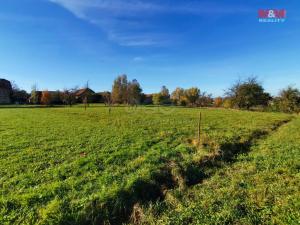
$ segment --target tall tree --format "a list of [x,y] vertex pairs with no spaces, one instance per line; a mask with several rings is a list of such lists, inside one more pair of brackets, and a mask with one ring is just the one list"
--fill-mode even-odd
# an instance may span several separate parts
[[21,90],[17,85],[16,83],[12,81],[11,83],[12,85],[12,93],[11,98],[12,96],[12,102],[20,104],[26,104],[30,96],[25,90]]
[[264,89],[261,84],[256,80],[258,79],[254,77],[250,77],[245,81],[238,81],[230,88],[229,89],[226,94],[228,98],[230,98],[232,102],[235,107],[240,108],[250,109],[251,107],[258,106],[265,106],[267,105],[269,100],[270,100],[270,95],[264,91]]
[[182,88],[178,87],[172,92],[171,97],[171,102],[172,100],[173,104],[178,105],[185,105],[186,101],[185,94],[185,90]]
[[128,83],[128,89],[127,87],[128,95],[127,93],[128,99],[128,103],[132,105],[136,105],[140,103],[141,99],[142,90],[140,85],[136,79],[132,80],[134,81]]
[[185,91],[185,96],[188,102],[188,104],[191,104],[189,105],[195,106],[200,95],[200,89],[195,87],[191,87],[193,88],[190,88],[186,90]]
[[30,99],[30,103],[35,104],[39,104],[40,99],[39,99],[40,97],[38,91],[37,86],[36,84],[32,86]]
[[162,104],[167,104],[171,103],[169,90],[168,89],[166,86],[162,86],[160,93],[162,102]]
[[113,103],[119,103],[117,104],[127,103],[128,99],[128,86],[127,75],[124,74],[119,76],[115,79],[113,84],[112,91],[111,95]]
[[164,96],[169,97],[170,96],[168,88],[166,86],[162,86],[161,91],[160,92],[162,96]]
[[152,98],[153,104],[158,105],[162,105],[171,103],[169,91],[166,86],[162,86],[161,91],[158,93],[153,94]]

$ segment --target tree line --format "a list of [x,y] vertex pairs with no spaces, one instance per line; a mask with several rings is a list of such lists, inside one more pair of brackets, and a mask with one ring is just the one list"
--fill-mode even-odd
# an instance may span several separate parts
[[111,91],[96,93],[89,89],[88,85],[81,89],[76,87],[59,91],[49,91],[47,90],[39,91],[36,85],[33,86],[30,94],[23,90],[20,90],[14,83],[12,96],[13,102],[17,102],[21,104],[32,104],[55,105],[63,104],[71,106],[77,103],[103,103],[107,105],[125,104],[126,105],[138,105],[142,104],[147,105],[170,105],[194,107],[217,107],[252,110],[275,111],[280,111],[288,113],[300,113],[300,93],[299,89],[289,86],[279,92],[278,96],[272,96],[266,92],[262,85],[256,77],[251,77],[245,80],[239,80],[226,90],[223,97],[219,97],[213,98],[212,95],[202,91],[197,87],[185,88],[177,87],[171,94],[167,86],[162,86],[158,93],[148,94],[143,93],[142,87],[136,79],[128,80],[127,75],[120,75],[114,80]]

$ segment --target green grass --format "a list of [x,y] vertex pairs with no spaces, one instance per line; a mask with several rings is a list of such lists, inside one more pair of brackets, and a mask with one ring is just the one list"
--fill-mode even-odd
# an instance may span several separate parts
[[171,190],[167,193],[164,201],[153,204],[145,210],[143,220],[148,224],[246,224],[300,224],[300,124],[300,117],[283,126],[266,138],[259,141],[251,147],[249,154],[243,154],[239,156],[234,164],[224,164],[222,168],[216,169],[214,175],[200,184],[193,186],[184,192],[177,190]]
[[[137,205],[147,208],[145,215],[149,222],[156,217],[165,223],[182,222],[187,214],[197,213],[192,205],[185,210],[178,212],[177,206],[173,209],[166,200],[172,192],[187,195],[181,198],[172,198],[179,204],[191,204],[188,195],[190,188],[195,191],[198,200],[194,202],[194,206],[201,214],[202,194],[202,185],[193,185],[206,180],[215,181],[216,185],[225,185],[227,181],[218,182],[215,173],[225,164],[234,161],[237,155],[248,150],[254,140],[272,131],[285,121],[290,120],[291,116],[283,114],[223,110],[201,109],[203,115],[202,134],[203,149],[198,149],[192,144],[196,136],[199,109],[167,107],[114,107],[110,114],[107,107],[94,106],[85,111],[82,107],[64,108],[0,108],[0,185],[2,197],[0,201],[0,224],[96,224],[109,222],[115,224],[128,221],[130,215],[134,214]],[[215,193],[212,185],[209,200]],[[234,213],[220,211],[225,215],[227,213],[237,218]],[[230,170],[226,167],[220,169],[225,172]],[[209,206],[211,215],[215,213]],[[217,165],[209,166],[212,161]],[[159,202],[151,206],[151,202]],[[232,190],[236,189],[233,185]]]

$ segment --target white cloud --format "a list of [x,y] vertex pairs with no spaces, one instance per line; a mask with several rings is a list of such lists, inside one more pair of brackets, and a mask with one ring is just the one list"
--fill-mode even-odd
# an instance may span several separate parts
[[133,0],[129,0],[125,1],[121,0],[48,0],[58,4],[64,7],[73,13],[78,17],[83,18],[92,11],[96,11],[100,13],[108,13],[112,16],[123,15],[128,15],[126,16],[142,13],[148,12],[161,11],[165,9],[159,5],[143,1]]
[[172,43],[174,42],[168,38],[168,35],[156,33],[155,32],[149,33],[134,33],[123,31],[120,32],[122,33],[118,33],[113,31],[109,31],[108,34],[108,39],[117,43],[122,46],[130,46],[134,47],[143,46],[166,46]]
[[146,13],[150,14],[154,12],[158,12],[163,10],[163,7],[155,4],[132,0],[127,1],[115,0],[48,0],[54,3],[58,4],[70,11],[77,17],[85,20],[101,28],[106,33],[109,40],[117,43],[123,46],[153,46],[165,44],[165,40],[160,36],[164,36],[153,31],[147,33],[147,36],[140,28],[146,28],[149,24],[145,21],[140,21],[138,18]]
[[[142,0],[59,0],[47,0],[61,6],[73,13],[77,17],[85,20],[99,27],[107,34],[108,40],[115,42],[123,46],[158,46],[167,45],[171,42],[171,36],[166,33],[159,33],[151,25],[151,19],[155,18],[157,14],[162,14],[166,13],[173,14],[187,14],[200,15],[212,13],[218,14],[239,13],[249,12],[248,8],[236,6],[232,7],[224,5],[216,4],[209,2],[202,2],[188,1],[190,0],[176,2],[172,1]],[[174,33],[172,38],[177,35]]]
[[161,2],[150,0],[105,0],[48,0],[61,5],[69,10],[79,17],[82,17],[87,11],[92,9],[95,10],[112,13],[115,15],[123,15],[132,16],[143,13],[151,14],[152,13],[162,13],[166,12],[173,13],[190,13],[194,14],[217,13],[230,13],[249,12],[249,7],[240,6],[236,5],[235,6],[229,5],[221,5],[216,3],[201,1],[203,2],[191,1],[177,1],[179,2],[159,1]]

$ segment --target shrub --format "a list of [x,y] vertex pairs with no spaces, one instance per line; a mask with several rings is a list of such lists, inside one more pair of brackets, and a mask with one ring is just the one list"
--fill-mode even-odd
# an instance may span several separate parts
[[247,80],[242,82],[238,81],[230,88],[229,89],[226,94],[228,98],[230,98],[234,106],[238,108],[244,109],[248,109],[248,111],[251,107],[262,106],[267,106],[269,101],[271,98],[269,94],[265,92],[263,87],[262,86],[257,80],[256,78],[248,78]]
[[224,108],[233,108],[234,106],[234,105],[231,99],[228,98],[224,100],[222,105],[223,105]]
[[281,91],[278,98],[276,98],[275,103],[280,111],[288,113],[296,112],[300,112],[300,92],[297,88],[293,88],[290,86]]

